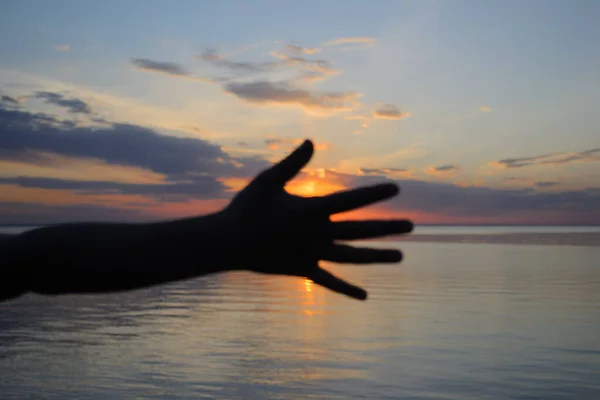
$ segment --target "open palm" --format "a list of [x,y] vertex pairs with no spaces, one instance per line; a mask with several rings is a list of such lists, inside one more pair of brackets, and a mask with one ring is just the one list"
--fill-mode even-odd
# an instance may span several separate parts
[[353,247],[337,241],[372,238],[407,233],[412,230],[412,222],[405,220],[377,220],[332,222],[329,217],[333,214],[348,211],[390,198],[398,194],[399,190],[395,184],[386,183],[317,197],[299,197],[286,192],[284,187],[310,160],[314,151],[313,143],[307,140],[286,158],[260,174],[234,198],[224,213],[231,222],[234,239],[238,244],[237,249],[241,249],[240,260],[244,268],[256,272],[305,277],[322,286],[357,299],[367,299],[366,290],[345,282],[319,266],[320,260],[342,263],[364,264],[369,263],[390,263],[402,261],[402,252],[395,250]]

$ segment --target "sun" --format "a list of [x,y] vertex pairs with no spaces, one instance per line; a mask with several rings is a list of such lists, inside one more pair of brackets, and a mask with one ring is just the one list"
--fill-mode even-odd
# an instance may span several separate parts
[[306,179],[293,181],[286,185],[286,190],[290,193],[296,195],[305,197],[320,196],[326,195],[337,191],[344,190],[346,187],[340,184],[322,179],[314,179]]
[[291,184],[287,191],[291,193],[302,196],[314,196],[316,193],[317,183],[313,179],[309,181],[302,181],[295,184]]

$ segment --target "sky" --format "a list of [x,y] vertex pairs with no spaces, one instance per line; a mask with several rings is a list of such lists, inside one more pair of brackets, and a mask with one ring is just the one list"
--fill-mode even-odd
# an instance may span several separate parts
[[0,27],[0,224],[39,224],[75,221],[148,221],[204,214],[221,209],[254,175],[281,158],[307,137],[316,143],[316,154],[310,165],[287,188],[301,196],[315,196],[384,181],[395,181],[401,186],[401,196],[343,217],[371,218],[406,217],[423,224],[600,224],[600,23],[600,1],[575,1],[400,1],[160,1],[11,0],[3,2]]

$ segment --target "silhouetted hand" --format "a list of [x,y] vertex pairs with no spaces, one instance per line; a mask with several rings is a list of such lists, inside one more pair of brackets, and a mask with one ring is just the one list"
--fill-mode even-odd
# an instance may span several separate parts
[[47,226],[10,237],[0,238],[0,301],[17,297],[28,292],[43,294],[106,293],[141,288],[221,272],[242,269],[265,273],[305,277],[329,289],[359,299],[367,299],[365,291],[334,276],[319,266],[319,260],[355,264],[399,262],[403,256],[400,251],[351,247],[337,241],[372,238],[411,232],[412,224],[405,220],[331,222],[330,215],[352,210],[395,196],[399,188],[393,184],[382,184],[319,197],[304,198],[287,193],[284,187],[309,161],[313,153],[313,143],[307,141],[282,161],[263,172],[238,194],[224,210],[211,214],[179,220],[140,224],[116,223],[78,223]]
[[343,263],[363,264],[372,263],[392,263],[402,261],[402,252],[395,250],[354,247],[336,242],[342,240],[365,239],[410,232],[414,226],[407,220],[379,220],[332,222],[329,217],[333,214],[348,211],[390,198],[398,194],[399,190],[395,184],[381,184],[319,197],[300,197],[287,193],[283,187],[312,159],[313,143],[306,140],[301,146],[279,163],[264,171],[236,196],[222,214],[228,222],[236,245],[232,247],[241,252],[235,259],[241,268],[257,272],[305,277],[322,286],[357,299],[366,299],[367,293],[363,289],[345,282],[319,266],[319,260]]

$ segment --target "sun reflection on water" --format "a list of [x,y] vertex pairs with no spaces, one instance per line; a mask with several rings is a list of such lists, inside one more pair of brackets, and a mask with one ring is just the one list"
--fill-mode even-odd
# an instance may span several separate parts
[[306,292],[312,292],[312,289],[313,281],[309,279],[305,279],[304,281]]
[[304,279],[304,286],[306,294],[305,300],[302,304],[305,309],[303,310],[304,314],[311,316],[315,315],[314,314],[314,310],[315,302],[313,290],[313,281],[309,279]]

